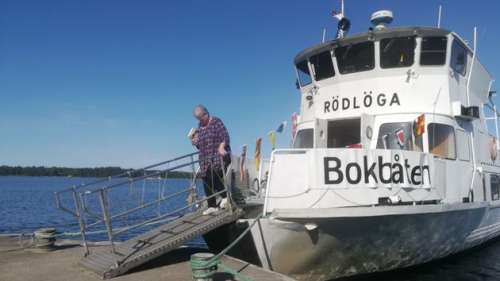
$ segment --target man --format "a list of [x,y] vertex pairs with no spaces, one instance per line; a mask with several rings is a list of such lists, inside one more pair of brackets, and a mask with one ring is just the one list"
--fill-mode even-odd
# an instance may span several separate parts
[[[193,145],[199,150],[200,174],[203,180],[204,189],[207,197],[212,195],[225,189],[224,180],[224,172],[230,163],[230,140],[228,132],[222,121],[218,118],[210,115],[206,107],[202,105],[197,105],[193,111],[194,116],[199,122],[198,128],[189,136]],[[217,210],[217,205],[216,196],[207,199],[209,208],[205,213],[206,214],[213,212]],[[220,194],[223,199],[221,200],[220,207],[224,208],[227,203],[227,193],[225,192]]]

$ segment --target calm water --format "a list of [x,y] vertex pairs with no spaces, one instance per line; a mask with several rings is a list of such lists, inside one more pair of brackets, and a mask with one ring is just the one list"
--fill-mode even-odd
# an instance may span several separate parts
[[[54,192],[76,185],[95,180],[90,178],[42,177],[22,177],[12,176],[4,177],[0,176],[0,234],[32,232],[40,227],[54,227],[60,232],[78,232],[79,228],[73,216],[56,208]],[[167,200],[161,206],[155,205],[148,208],[120,218],[113,223],[114,228],[126,227],[153,217],[170,212],[186,205],[187,193],[176,195],[175,194],[189,187],[191,181],[183,179],[170,179],[168,180],[152,180],[140,181],[133,184],[118,187],[109,192],[109,205],[112,215],[137,206],[142,202],[150,202],[157,199],[160,191],[164,197],[174,195],[171,200]],[[91,212],[101,214],[99,198],[97,194],[86,197],[86,204]],[[137,229],[118,237],[118,241],[155,227],[153,226]],[[60,196],[64,205],[74,209],[71,193]],[[106,240],[105,234],[89,235],[89,240]],[[103,230],[103,224],[89,231]],[[201,243],[201,239],[196,239],[193,243]],[[124,179],[118,179],[113,182],[124,181]],[[87,223],[92,223],[91,218]]]
[[[78,228],[71,216],[55,208],[54,192],[69,186],[92,180],[87,178],[39,177],[0,177],[0,233],[11,233],[30,232],[40,227],[55,226],[60,231],[77,232]],[[500,280],[500,240],[497,240],[470,251],[435,262],[412,268],[393,272],[355,278],[349,280],[366,281],[377,281],[381,280],[394,281],[429,281],[433,280],[444,281],[465,281]],[[142,182],[130,187],[123,188],[111,194],[112,200],[111,209],[116,212],[137,204],[144,197],[145,202],[157,197],[159,188],[166,196],[187,187],[190,183],[185,180],[172,179],[167,182],[154,180],[146,181],[145,194],[142,193]],[[117,223],[117,227],[125,226],[152,216],[160,212],[164,213],[184,205],[185,195],[181,195],[175,200],[159,209],[156,207],[129,217]],[[98,210],[98,203],[90,198],[88,202],[89,207]],[[94,235],[91,239],[98,240],[105,239],[103,235]],[[200,238],[191,243],[198,245],[203,242]]]

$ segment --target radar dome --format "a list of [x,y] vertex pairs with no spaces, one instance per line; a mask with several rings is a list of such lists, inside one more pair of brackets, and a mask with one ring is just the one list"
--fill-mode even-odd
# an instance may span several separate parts
[[381,29],[385,28],[385,26],[393,22],[393,12],[389,10],[380,10],[375,12],[371,15],[371,23],[374,25],[376,29]]

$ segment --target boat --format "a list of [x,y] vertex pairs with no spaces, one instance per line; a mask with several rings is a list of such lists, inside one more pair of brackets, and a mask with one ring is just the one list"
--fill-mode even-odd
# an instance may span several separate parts
[[[301,51],[294,59],[301,104],[292,148],[273,150],[264,171],[245,171],[260,183],[264,172],[266,177],[256,196],[254,188],[237,180],[231,184],[243,194],[247,188],[254,190],[247,207],[262,214],[257,225],[233,253],[269,269],[303,280],[325,280],[404,268],[432,261],[472,248],[498,236],[500,232],[500,168],[497,115],[492,87],[493,79],[478,58],[475,28],[472,46],[455,32],[439,27],[392,27],[393,12],[386,10],[374,12],[371,18],[372,25],[364,33],[349,35],[346,30],[340,30],[337,37]],[[238,224],[249,224],[254,220],[250,216],[239,220]],[[237,232],[238,227],[232,226],[225,231]],[[233,165],[233,172],[239,173],[237,165]],[[247,170],[254,165],[247,163]]]

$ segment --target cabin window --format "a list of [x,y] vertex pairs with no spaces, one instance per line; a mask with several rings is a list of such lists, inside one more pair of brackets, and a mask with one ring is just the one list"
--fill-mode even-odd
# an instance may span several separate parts
[[332,57],[330,51],[326,51],[319,54],[310,57],[311,67],[312,65],[312,71],[314,75],[316,81],[318,81],[329,78],[334,76],[334,71]]
[[313,143],[314,135],[313,137],[314,131],[315,130],[311,128],[309,129],[303,129],[298,131],[295,138],[293,146],[293,148],[313,148]]
[[427,130],[429,146],[429,152],[437,156],[449,159],[456,159],[456,155],[455,134],[453,126],[442,124],[436,123],[432,123],[427,126]]
[[357,72],[370,70],[374,68],[374,46],[373,42],[362,42],[364,43],[352,44],[341,47],[335,48],[335,54],[337,61],[340,73],[345,74]]
[[470,139],[465,131],[461,130],[456,130],[457,148],[457,156],[459,160],[468,161],[470,161]]
[[345,120],[328,121],[327,142],[327,148],[336,148],[355,147],[359,147],[361,141],[360,138],[360,119],[349,119]]
[[465,47],[455,39],[453,42],[451,57],[451,68],[456,72],[462,75],[463,76],[465,76],[466,72],[467,60],[467,51]]
[[492,201],[499,200],[500,198],[500,177],[497,175],[491,175],[490,179],[491,195],[491,199]]
[[413,133],[413,127],[412,122],[400,122],[396,123],[385,123],[380,126],[377,141],[377,149],[405,150],[414,151],[423,151],[423,145],[422,136],[415,137]]
[[421,47],[420,64],[424,66],[440,65],[444,65],[446,61],[447,37],[422,37]]
[[296,65],[298,76],[299,82],[302,87],[312,83],[312,81],[308,66],[308,62],[305,60]]
[[407,67],[413,65],[414,61],[415,49],[416,44],[415,37],[403,37],[382,39],[380,42],[380,63],[382,68],[390,68]]

